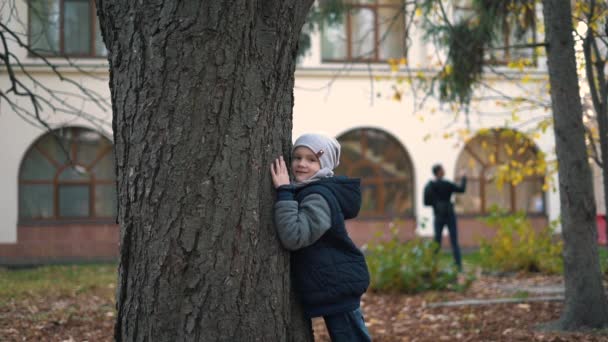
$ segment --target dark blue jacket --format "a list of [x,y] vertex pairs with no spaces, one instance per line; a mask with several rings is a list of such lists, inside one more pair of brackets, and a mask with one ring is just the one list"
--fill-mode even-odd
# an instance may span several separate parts
[[299,202],[308,195],[315,193],[321,195],[329,205],[332,217],[332,226],[313,244],[293,252],[291,260],[293,276],[296,291],[303,305],[306,314],[310,317],[317,317],[336,313],[353,311],[360,306],[360,298],[369,286],[370,279],[365,259],[363,254],[350,238],[346,230],[344,220],[356,217],[361,205],[360,180],[343,177],[330,177],[295,190],[295,199]]

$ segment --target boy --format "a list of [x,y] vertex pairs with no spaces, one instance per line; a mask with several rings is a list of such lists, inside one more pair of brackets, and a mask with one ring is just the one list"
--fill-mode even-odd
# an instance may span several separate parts
[[345,228],[344,220],[356,217],[361,205],[360,183],[358,179],[351,179],[344,177],[334,177],[333,169],[339,164],[340,146],[336,140],[319,134],[305,134],[297,139],[293,146],[291,169],[295,181],[291,183],[285,162],[281,156],[270,166],[273,183],[277,191],[277,201],[275,205],[275,221],[281,243],[292,252],[291,258],[295,289],[308,317],[323,317],[332,341],[371,341],[360,308],[360,298],[369,285],[369,275],[364,256],[349,237]]

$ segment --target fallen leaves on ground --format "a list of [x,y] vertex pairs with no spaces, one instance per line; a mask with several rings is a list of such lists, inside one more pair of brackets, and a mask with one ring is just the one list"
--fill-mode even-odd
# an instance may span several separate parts
[[[550,342],[567,341],[608,341],[608,333],[565,333],[543,332],[538,329],[539,325],[558,319],[563,307],[563,302],[541,302],[498,304],[471,306],[441,307],[429,308],[429,303],[470,299],[512,298],[522,294],[517,289],[560,285],[563,278],[558,276],[522,275],[514,275],[506,277],[480,276],[465,293],[451,292],[430,292],[414,295],[367,293],[362,300],[362,306],[368,328],[374,341],[382,342],[395,341],[409,342],[440,341],[546,341]],[[330,341],[322,319],[313,319],[316,341]],[[536,294],[525,294],[530,297]]]
[[5,302],[0,302],[0,341],[58,341],[62,342],[83,341],[111,341],[113,336],[113,330],[115,311],[112,299],[107,296],[100,296],[93,294],[82,293],[71,296],[47,297],[33,297],[17,300],[12,299]]
[[[382,342],[387,341],[415,342],[434,341],[545,341],[549,342],[572,341],[608,341],[608,335],[596,333],[550,333],[537,330],[538,325],[558,318],[564,305],[560,302],[538,302],[448,307],[429,307],[430,303],[476,298],[480,299],[501,298],[522,296],[518,288],[561,285],[562,277],[531,276],[516,275],[505,277],[480,276],[466,292],[430,292],[414,295],[369,293],[364,296],[362,304],[367,324],[374,341]],[[17,300],[0,298],[0,341],[112,341],[115,315],[112,291],[98,289],[93,291],[42,297],[33,296]],[[322,319],[313,320],[316,341],[329,341]],[[525,296],[535,296],[526,292]]]

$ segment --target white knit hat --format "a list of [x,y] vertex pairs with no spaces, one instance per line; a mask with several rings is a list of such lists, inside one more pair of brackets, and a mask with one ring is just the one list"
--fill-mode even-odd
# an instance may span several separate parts
[[320,170],[309,179],[303,182],[299,182],[303,185],[325,177],[330,177],[334,175],[333,169],[339,165],[340,151],[341,148],[339,143],[336,139],[320,134],[309,133],[301,136],[294,142],[292,149],[292,153],[296,148],[301,146],[309,148],[314,153],[315,153],[320,163]]
[[322,169],[327,169],[332,170],[339,165],[340,152],[341,148],[340,144],[336,139],[320,134],[309,133],[301,136],[296,140],[292,149],[292,153],[298,146],[303,146],[308,148],[316,154],[320,162]]

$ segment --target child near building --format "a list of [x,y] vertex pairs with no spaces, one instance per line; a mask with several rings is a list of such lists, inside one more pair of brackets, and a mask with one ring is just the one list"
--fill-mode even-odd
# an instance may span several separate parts
[[335,139],[319,134],[305,134],[298,138],[293,146],[291,168],[293,179],[291,182],[284,158],[280,157],[271,165],[271,174],[274,186],[277,190],[277,200],[275,204],[275,222],[282,245],[291,252],[291,266],[295,290],[308,318],[323,316],[326,325],[332,341],[371,341],[360,307],[360,298],[369,285],[369,275],[364,256],[348,236],[345,226],[344,220],[356,217],[361,206],[360,180],[334,175],[333,169],[338,166],[340,154],[340,145]]

